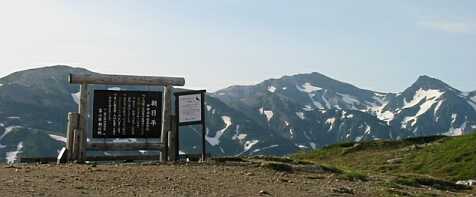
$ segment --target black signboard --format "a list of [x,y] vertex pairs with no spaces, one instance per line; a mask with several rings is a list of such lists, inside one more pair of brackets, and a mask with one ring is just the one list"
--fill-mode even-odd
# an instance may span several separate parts
[[162,92],[134,91],[95,90],[94,93],[93,116],[93,138],[160,138],[162,119]]

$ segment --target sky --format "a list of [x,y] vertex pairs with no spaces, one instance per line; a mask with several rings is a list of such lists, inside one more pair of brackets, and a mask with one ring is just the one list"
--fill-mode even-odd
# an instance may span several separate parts
[[67,65],[86,68],[100,73],[115,74],[185,77],[188,87],[213,91],[233,85],[246,85],[255,84],[267,79],[300,73],[319,72],[336,79],[367,89],[385,92],[399,92],[410,86],[421,74],[438,78],[463,91],[476,91],[476,0],[390,0],[386,1],[376,0],[259,0],[182,0],[132,1],[110,0],[55,1],[45,0],[40,1],[0,0],[0,77],[21,70],[53,65]]

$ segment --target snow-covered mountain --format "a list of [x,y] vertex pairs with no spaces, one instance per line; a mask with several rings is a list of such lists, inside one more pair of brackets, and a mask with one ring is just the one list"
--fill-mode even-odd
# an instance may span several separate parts
[[[317,73],[308,73],[267,80],[252,86],[233,86],[206,96],[208,150],[214,155],[289,154],[301,149],[315,148],[339,142],[378,139],[396,139],[414,136],[442,134],[449,135],[458,135],[470,132],[476,128],[476,92],[462,92],[438,80],[425,76],[420,77],[415,83],[401,93],[383,93],[359,88],[347,83],[341,82]],[[77,111],[77,98],[78,86],[68,84],[67,78],[68,73],[93,73],[84,69],[65,66],[55,66],[17,72],[0,79],[0,161],[13,161],[18,155],[31,156],[55,156],[59,148],[64,145],[67,112]],[[180,150],[187,153],[198,153],[200,149],[201,132],[198,126],[181,127],[180,136]],[[131,87],[119,87],[123,89],[134,89]],[[101,87],[117,89],[118,87]]]
[[472,93],[464,93],[437,79],[426,76],[421,76],[415,83],[400,94],[389,101],[381,111],[382,117],[393,127],[398,127],[410,130],[416,135],[436,135],[440,134],[451,135],[460,135],[476,129],[476,103]]
[[335,143],[341,141],[357,141],[376,138],[395,139],[405,137],[425,135],[460,135],[474,130],[476,118],[475,92],[464,93],[450,86],[439,80],[426,76],[422,76],[410,87],[401,93],[384,93],[361,89],[352,85],[335,80],[318,73],[309,73],[268,80],[254,86],[234,86],[218,91],[213,95],[238,110],[242,111],[248,116],[256,120],[262,125],[271,128],[301,147],[312,147]]

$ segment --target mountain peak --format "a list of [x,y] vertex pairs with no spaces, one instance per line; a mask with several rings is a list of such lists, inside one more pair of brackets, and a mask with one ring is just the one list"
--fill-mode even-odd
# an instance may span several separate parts
[[410,88],[413,89],[431,89],[446,90],[450,90],[460,92],[446,83],[438,79],[425,75],[420,75],[417,80]]

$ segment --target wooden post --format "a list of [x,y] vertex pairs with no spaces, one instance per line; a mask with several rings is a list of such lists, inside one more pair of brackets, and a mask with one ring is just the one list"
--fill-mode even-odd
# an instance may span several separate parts
[[205,162],[207,158],[206,151],[206,119],[205,102],[205,92],[202,92],[201,96],[202,104],[201,108],[202,128],[202,162]]
[[167,85],[164,89],[163,107],[162,122],[161,141],[165,146],[164,150],[160,152],[160,162],[166,162],[168,159],[168,134],[170,130],[170,122],[172,107],[172,102],[171,104],[173,87],[171,85]]
[[79,129],[74,129],[73,132],[73,143],[71,159],[72,161],[77,160],[78,160],[79,156],[79,154],[80,146],[79,148],[80,142],[79,144],[80,138],[79,133]]
[[86,83],[82,83],[81,85],[80,83],[80,94],[79,115],[79,133],[78,131],[79,139],[79,153],[78,162],[84,162],[86,158],[86,145],[87,141],[86,130],[87,129],[86,122],[88,107],[88,98],[87,85]]
[[66,146],[67,161],[71,161],[74,157],[72,157],[73,152],[74,136],[74,130],[77,129],[78,123],[78,117],[79,117],[78,113],[74,112],[70,112],[69,114],[68,112],[68,122],[66,136],[67,139]]
[[169,157],[171,161],[177,161],[178,143],[178,139],[176,125],[177,127],[176,120],[177,115],[172,115],[170,119],[171,123],[170,129],[168,146],[169,148]]

